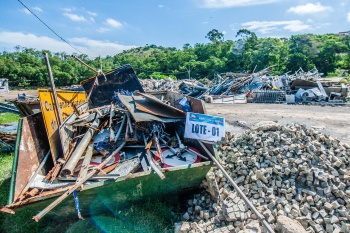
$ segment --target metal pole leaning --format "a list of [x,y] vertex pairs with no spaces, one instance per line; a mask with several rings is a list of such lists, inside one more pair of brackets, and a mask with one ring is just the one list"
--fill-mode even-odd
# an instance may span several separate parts
[[269,233],[274,233],[273,229],[271,227],[266,221],[263,215],[261,215],[258,211],[245,195],[231,177],[225,170],[222,166],[216,159],[203,143],[202,141],[198,140],[197,140],[201,146],[206,152],[209,156],[217,165],[224,175],[230,182],[234,188],[242,198],[244,201],[250,208],[259,219],[263,225]]
[[59,104],[57,97],[56,89],[55,87],[54,80],[51,69],[49,61],[48,55],[49,54],[45,53],[45,57],[46,65],[48,72],[50,80],[52,96],[53,96],[53,100],[55,104],[55,109],[57,113],[59,126],[63,123],[63,121]]

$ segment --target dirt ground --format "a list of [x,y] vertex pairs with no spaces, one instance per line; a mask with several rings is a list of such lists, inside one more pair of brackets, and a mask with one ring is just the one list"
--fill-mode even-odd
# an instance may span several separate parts
[[322,132],[330,135],[346,143],[350,144],[350,107],[338,106],[333,107],[329,106],[292,105],[283,104],[253,104],[251,103],[247,104],[206,104],[208,114],[224,117],[226,122],[226,131],[237,132],[243,132],[247,128],[240,127],[237,121],[245,121],[249,127],[260,121],[274,121],[284,125],[291,123],[297,123],[306,125],[308,127],[316,127]]
[[18,96],[18,94],[22,94],[24,93],[28,96],[37,96],[38,94],[37,95],[37,90],[27,90],[23,91],[17,90],[16,91],[12,90],[8,93],[0,93],[0,102],[2,102],[9,99],[16,99]]
[[[242,127],[236,121],[245,121],[249,127],[260,121],[274,121],[284,125],[291,123],[296,123],[303,124],[309,127],[316,127],[323,132],[341,140],[343,142],[350,143],[350,107],[338,106],[334,107],[330,106],[293,105],[282,104],[251,104],[206,104],[208,114],[224,117],[226,121],[226,130],[233,132],[242,132],[247,129]],[[0,94],[0,101],[17,98],[17,95],[24,93],[29,96],[37,96],[37,90],[31,90],[29,91],[10,91],[10,93]]]

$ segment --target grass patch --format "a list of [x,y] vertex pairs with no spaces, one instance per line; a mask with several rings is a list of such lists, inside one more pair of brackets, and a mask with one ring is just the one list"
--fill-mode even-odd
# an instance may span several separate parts
[[19,122],[17,121],[21,118],[20,115],[11,113],[4,112],[6,113],[0,113],[0,124],[14,123]]
[[[6,178],[7,180],[11,175],[12,166],[14,155],[14,153],[1,153],[0,151],[0,187]],[[0,192],[0,196],[2,193],[3,192]]]
[[114,213],[106,210],[105,214],[92,215],[88,217],[84,217],[84,220],[78,220],[78,218],[68,218],[64,216],[52,218],[45,218],[37,223],[32,220],[33,214],[32,212],[24,210],[13,215],[5,214],[0,214],[0,227],[4,232],[17,233],[27,232],[70,233],[80,232],[89,233],[107,232],[138,233],[151,233],[155,232],[160,233],[167,233],[174,232],[174,223],[180,219],[180,214],[175,214],[169,206],[168,204],[160,201],[150,201],[143,204],[137,204],[117,210]]

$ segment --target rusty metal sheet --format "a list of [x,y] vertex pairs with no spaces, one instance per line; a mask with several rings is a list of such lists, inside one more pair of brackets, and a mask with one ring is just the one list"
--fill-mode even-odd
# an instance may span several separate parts
[[[155,114],[160,116],[176,118],[185,118],[187,114],[183,111],[179,109],[172,106],[166,104],[152,95],[144,93],[136,92],[138,94],[145,98],[146,101],[140,101],[140,99],[137,100],[139,104],[149,109],[149,111],[152,111],[152,114]],[[135,98],[138,96],[132,96]]]
[[206,110],[204,101],[199,99],[187,96],[188,97],[186,97],[189,102],[193,112],[197,113],[206,114],[207,111]]
[[[14,196],[14,200],[17,199],[20,194],[25,187],[32,175],[38,167],[41,161],[49,150],[49,145],[44,125],[43,118],[41,112],[33,115],[23,118],[22,128],[21,133],[18,156],[18,162]],[[48,170],[49,168],[45,169]]]
[[185,119],[181,118],[167,118],[161,117],[144,112],[138,110],[136,107],[132,96],[127,96],[119,94],[118,95],[118,96],[122,103],[124,104],[131,114],[136,122],[146,122],[157,121],[166,123],[169,122],[173,122],[182,121]]
[[[51,91],[46,89],[38,89],[40,104],[43,116],[48,139],[50,144],[52,158],[54,162],[55,161],[62,156],[64,150],[63,149],[59,132],[58,123],[58,115],[54,106],[54,102],[52,96]],[[74,112],[74,107],[80,105],[86,101],[86,95],[84,91],[75,91],[57,90],[57,97],[59,104],[60,111],[62,115],[62,119],[64,120]]]
[[168,102],[173,106],[179,108],[180,108],[179,101],[180,100],[184,97],[186,97],[189,102],[193,112],[204,114],[206,114],[205,102],[202,100],[179,93],[170,91],[164,91],[160,92],[151,92],[149,93],[155,96],[159,99],[164,99]]
[[162,117],[169,118],[185,118],[184,113],[180,113],[177,111],[173,111],[172,107],[163,103],[160,103],[141,96],[133,96],[136,108],[141,111],[145,112]]

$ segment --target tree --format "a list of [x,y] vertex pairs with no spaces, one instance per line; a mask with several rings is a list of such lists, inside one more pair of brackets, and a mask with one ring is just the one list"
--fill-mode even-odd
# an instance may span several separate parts
[[316,53],[312,50],[313,46],[312,35],[308,34],[310,35],[295,35],[291,37],[289,47],[289,53],[288,57],[287,66],[288,70],[294,72],[301,68],[306,71],[313,69],[315,67],[314,60]]
[[224,34],[220,32],[216,29],[213,29],[209,32],[208,32],[206,36],[204,37],[208,39],[213,43],[215,43],[221,41],[221,43],[224,39]]

